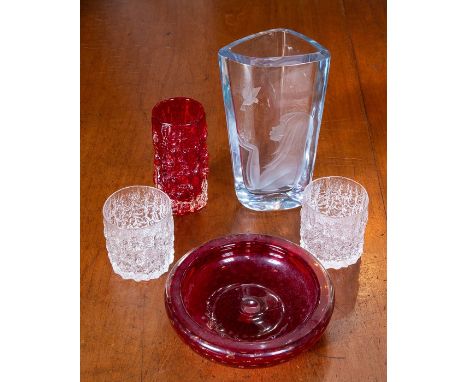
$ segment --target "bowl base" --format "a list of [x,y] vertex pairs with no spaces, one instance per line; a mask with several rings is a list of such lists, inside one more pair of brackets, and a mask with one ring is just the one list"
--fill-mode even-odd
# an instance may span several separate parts
[[207,305],[207,316],[209,319],[208,326],[222,336],[229,337],[236,340],[267,340],[272,339],[283,332],[287,325],[284,319],[284,315],[285,309],[284,304],[279,296],[271,290],[261,285],[236,283],[220,288],[213,293],[208,300]]

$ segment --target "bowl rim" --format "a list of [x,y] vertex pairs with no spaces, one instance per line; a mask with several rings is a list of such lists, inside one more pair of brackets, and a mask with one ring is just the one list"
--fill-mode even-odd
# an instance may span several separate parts
[[[268,235],[247,233],[245,234],[236,234],[215,238],[187,252],[172,268],[167,278],[165,288],[165,302],[171,320],[175,320],[183,327],[184,335],[194,340],[200,345],[216,353],[224,353],[226,348],[245,355],[255,352],[261,357],[264,353],[286,348],[294,349],[298,343],[306,342],[317,333],[313,330],[328,322],[334,309],[334,289],[329,274],[320,262],[310,252],[290,241],[280,237]],[[275,245],[280,244],[282,248],[299,256],[308,264],[317,278],[319,286],[319,299],[315,309],[307,318],[292,331],[283,335],[269,340],[257,341],[241,341],[221,336],[204,328],[191,317],[187,311],[181,295],[181,285],[187,270],[199,256],[195,252],[201,249],[211,250],[222,245],[251,241],[263,242],[268,245],[272,245],[271,240],[276,241]]]

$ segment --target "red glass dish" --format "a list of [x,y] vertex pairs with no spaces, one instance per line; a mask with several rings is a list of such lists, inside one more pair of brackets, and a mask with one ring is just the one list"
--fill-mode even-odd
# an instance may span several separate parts
[[177,97],[162,101],[155,106],[152,111],[152,124],[154,155],[154,172],[153,179],[156,187],[164,191],[171,199],[174,214],[181,215],[199,210],[205,206],[207,202],[208,173],[207,128],[205,113],[202,104],[192,99],[184,97]]
[[312,346],[321,336],[330,320],[334,305],[334,293],[332,284],[327,272],[313,256],[302,248],[284,239],[264,235],[240,234],[215,239],[189,252],[173,267],[166,282],[165,299],[167,313],[174,328],[181,338],[196,352],[214,361],[237,367],[255,367],[268,366],[285,361]]

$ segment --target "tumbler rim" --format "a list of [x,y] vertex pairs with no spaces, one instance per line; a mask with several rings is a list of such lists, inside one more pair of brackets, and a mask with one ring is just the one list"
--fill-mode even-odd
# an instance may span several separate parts
[[[153,227],[157,224],[163,222],[172,217],[172,203],[170,197],[166,193],[159,189],[155,187],[144,185],[133,185],[121,188],[112,193],[106,200],[102,208],[103,217],[107,224],[111,225],[117,229],[124,231],[135,231],[147,229]],[[134,228],[124,228],[117,225],[111,222],[107,212],[106,211],[106,207],[111,199],[118,193],[132,188],[141,188],[150,189],[161,195],[165,199],[169,206],[168,211],[161,219],[157,220],[150,224],[144,227]]]
[[[352,217],[357,216],[368,210],[369,200],[368,192],[364,186],[360,183],[350,178],[342,176],[327,176],[323,177],[317,178],[311,181],[305,188],[303,194],[304,195],[302,205],[306,204],[310,208],[317,213],[330,219],[346,219]],[[305,196],[316,183],[316,182],[323,181],[328,179],[336,178],[348,181],[358,186],[363,192],[364,196],[363,203],[363,207],[360,212],[352,213],[345,216],[331,216],[323,213],[319,210],[310,204]]]

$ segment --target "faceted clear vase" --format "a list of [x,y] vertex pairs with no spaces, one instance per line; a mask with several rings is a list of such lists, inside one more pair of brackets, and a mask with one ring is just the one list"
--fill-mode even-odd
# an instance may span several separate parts
[[329,51],[316,42],[303,35],[289,29],[274,29],[245,37],[226,46],[219,51],[219,61],[232,160],[236,195],[241,203],[246,207],[254,210],[278,210],[294,208],[301,205],[303,189],[311,180],[315,160],[328,76],[330,57]]

